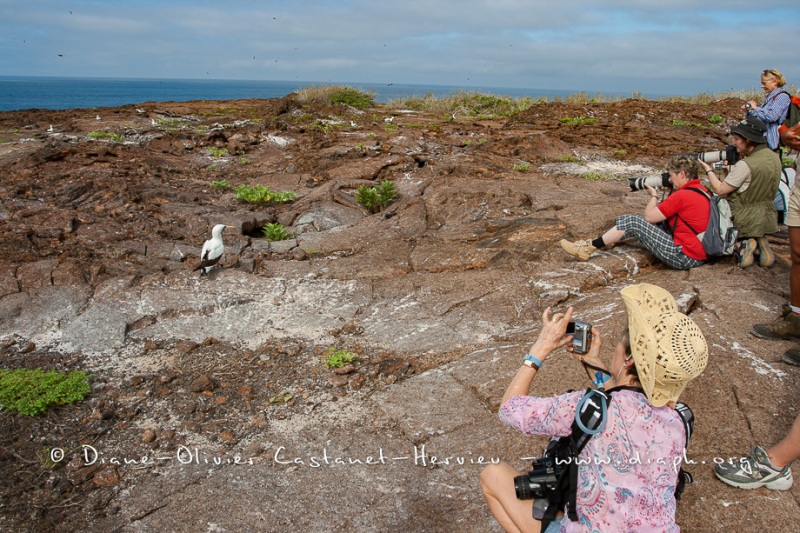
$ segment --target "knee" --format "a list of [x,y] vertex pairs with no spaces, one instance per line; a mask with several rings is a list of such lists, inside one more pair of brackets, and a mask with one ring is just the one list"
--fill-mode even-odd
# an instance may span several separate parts
[[496,486],[499,478],[503,477],[505,469],[502,465],[502,462],[497,464],[491,464],[484,468],[479,477],[481,487],[484,493],[489,493],[494,492],[491,488]]

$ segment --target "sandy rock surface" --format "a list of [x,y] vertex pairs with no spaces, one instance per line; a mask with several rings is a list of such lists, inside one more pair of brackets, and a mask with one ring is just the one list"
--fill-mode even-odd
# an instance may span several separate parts
[[[115,108],[57,111],[0,112],[0,367],[84,369],[93,374],[90,398],[34,418],[0,412],[0,531],[499,531],[481,497],[477,479],[483,463],[503,458],[523,470],[543,449],[545,438],[527,438],[502,426],[496,415],[502,392],[538,331],[537,320],[544,308],[574,306],[576,316],[601,328],[611,346],[626,316],[618,291],[630,283],[651,282],[669,289],[705,333],[712,353],[708,367],[683,395],[698,419],[687,455],[694,478],[677,509],[683,531],[793,531],[800,518],[799,487],[784,493],[734,490],[713,478],[712,464],[780,439],[795,418],[799,370],[779,362],[790,343],[762,341],[748,334],[752,324],[772,320],[788,297],[789,252],[785,233],[773,236],[776,265],[740,270],[728,259],[687,272],[670,271],[637,245],[618,245],[582,264],[561,252],[560,238],[594,238],[623,213],[644,211],[646,194],[630,191],[625,178],[657,175],[673,154],[724,149],[728,129],[739,120],[741,101],[727,100],[705,106],[637,100],[600,104],[541,103],[510,119],[445,118],[410,110],[304,106],[291,95],[282,99],[148,104]],[[551,358],[534,381],[533,393],[545,395],[588,386],[583,370],[563,352]],[[297,200],[279,206],[255,206],[236,199],[222,181],[297,192]],[[192,271],[213,224],[237,226],[225,234],[226,255],[208,278]],[[356,187],[392,180],[399,199],[379,213],[370,213],[354,201]],[[329,347],[345,349],[359,358],[337,371],[324,365]],[[267,242],[259,228],[278,221],[297,235],[288,241]],[[596,122],[571,125],[561,119],[583,117]]]

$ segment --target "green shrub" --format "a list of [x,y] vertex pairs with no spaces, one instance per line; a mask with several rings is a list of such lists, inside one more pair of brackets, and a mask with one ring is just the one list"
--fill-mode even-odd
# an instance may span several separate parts
[[681,127],[684,126],[688,126],[701,128],[702,126],[701,124],[684,121],[679,119],[673,119],[669,125]]
[[608,173],[588,172],[580,174],[580,178],[591,181],[611,181],[616,180],[616,176],[612,174]]
[[709,123],[714,124],[718,124],[722,122],[723,121],[723,117],[722,116],[718,114],[713,114],[709,119]]
[[583,117],[566,117],[560,119],[560,122],[569,125],[592,125],[597,123],[597,119],[593,118]]
[[373,94],[356,89],[348,86],[334,85],[320,85],[300,89],[297,94],[297,100],[301,103],[308,103],[312,102],[336,104],[345,104],[358,109],[363,109],[375,106]]
[[373,213],[377,212],[384,208],[393,202],[397,195],[392,181],[386,180],[376,187],[369,187],[363,184],[357,188],[355,194],[355,200],[361,205]]
[[211,187],[217,189],[227,189],[232,187],[227,179],[223,179],[223,180],[216,181],[212,181],[211,183]]
[[286,227],[279,223],[275,222],[276,223],[267,223],[262,227],[262,231],[268,241],[281,241],[290,239],[294,237],[296,233],[289,232]]
[[330,367],[341,368],[346,364],[357,360],[358,356],[355,354],[342,349],[337,349],[332,346],[325,353],[326,358],[325,362],[325,366]]
[[88,380],[90,375],[82,371],[73,371],[68,374],[56,371],[46,371],[39,369],[28,370],[24,369],[0,369],[0,405],[3,409],[31,416],[43,413],[49,406],[69,404],[82,400],[90,393],[91,389]]
[[228,152],[228,148],[209,147],[209,151],[212,157],[216,158],[220,158],[225,156]]
[[92,139],[109,139],[115,142],[121,143],[124,139],[123,136],[117,133],[113,133],[101,131],[88,132],[87,136]]
[[526,163],[522,163],[513,165],[513,169],[516,171],[521,172],[526,172],[530,170],[530,163],[524,162]]
[[393,100],[387,104],[392,108],[400,108],[442,114],[448,117],[459,116],[491,118],[498,117],[512,116],[531,107],[533,101],[527,97],[515,99],[509,96],[500,96],[483,94],[478,92],[459,91],[438,99],[431,92],[423,97],[414,96]]
[[242,200],[249,203],[268,205],[273,205],[285,203],[293,200],[297,197],[296,193],[291,191],[283,192],[274,192],[267,186],[258,185],[254,186],[250,186],[242,184],[235,187],[235,198]]

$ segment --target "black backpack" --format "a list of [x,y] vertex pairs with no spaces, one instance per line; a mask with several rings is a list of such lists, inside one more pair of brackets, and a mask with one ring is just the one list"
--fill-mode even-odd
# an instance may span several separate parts
[[[578,404],[570,435],[559,438],[555,446],[560,448],[561,461],[565,466],[560,472],[556,486],[548,495],[547,502],[541,521],[541,531],[545,531],[558,512],[564,510],[567,517],[572,521],[578,521],[576,498],[578,482],[579,455],[592,436],[602,431],[606,422],[606,415],[611,396],[615,392],[621,390],[631,390],[642,392],[640,388],[622,386],[605,391],[601,389],[589,389]],[[690,408],[679,401],[675,408],[684,423],[687,448],[693,430],[694,416]],[[678,473],[675,495],[676,500],[680,500],[686,483],[693,483],[693,476],[681,468]]]

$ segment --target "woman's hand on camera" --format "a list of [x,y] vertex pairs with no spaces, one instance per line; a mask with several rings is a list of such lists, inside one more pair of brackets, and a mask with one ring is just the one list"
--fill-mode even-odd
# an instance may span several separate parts
[[566,334],[567,325],[571,320],[573,308],[569,307],[566,313],[555,313],[551,318],[549,315],[551,310],[549,306],[542,314],[542,329],[537,339],[528,352],[543,361],[551,353],[557,349],[569,344],[573,337]]
[[653,187],[646,183],[644,185],[650,197],[655,198],[657,198],[657,192]]
[[599,329],[593,326],[591,331],[592,337],[590,347],[587,353],[583,354],[575,353],[573,345],[570,343],[567,347],[567,351],[571,353],[576,360],[581,361],[585,361],[595,366],[603,366],[599,355],[602,342],[601,335]]

